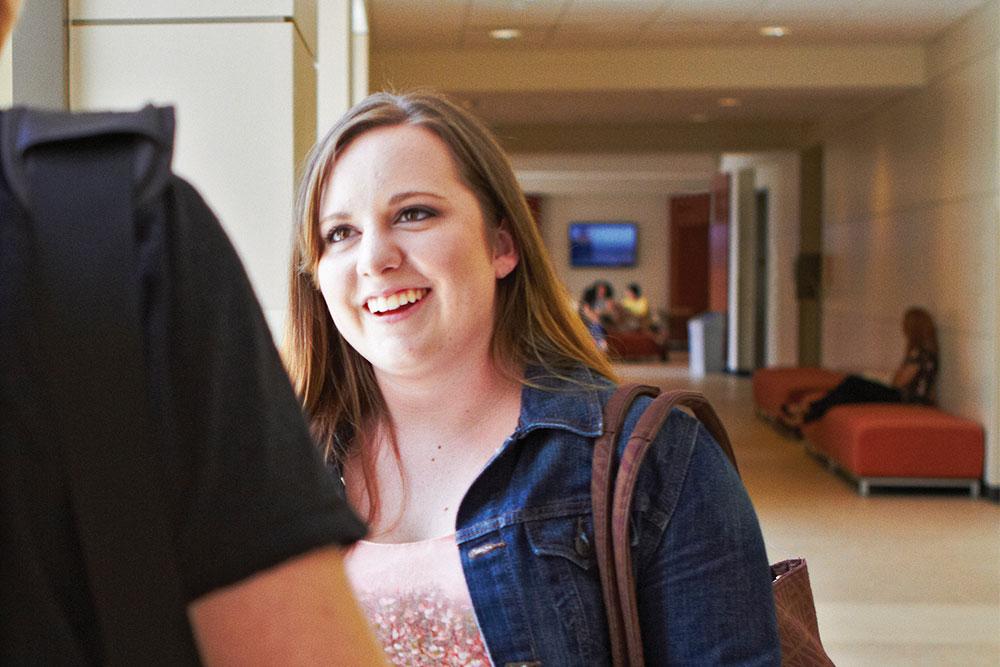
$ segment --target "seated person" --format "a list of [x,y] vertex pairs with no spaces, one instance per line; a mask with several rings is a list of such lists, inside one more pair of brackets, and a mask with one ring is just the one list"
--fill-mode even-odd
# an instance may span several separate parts
[[619,324],[622,329],[633,331],[646,330],[653,334],[658,330],[651,317],[647,298],[642,295],[641,287],[634,282],[628,285],[624,296],[619,302],[620,320]]
[[596,289],[591,285],[584,293],[583,297],[580,302],[578,311],[585,325],[599,350],[605,352],[608,350],[607,333],[601,322],[601,319],[594,307],[594,303],[596,299]]
[[646,297],[642,296],[642,290],[638,283],[632,282],[626,288],[625,295],[622,299],[620,304],[626,313],[640,320],[644,320],[649,318],[649,305]]
[[784,404],[779,421],[788,428],[797,429],[803,424],[818,420],[834,405],[856,403],[911,403],[934,404],[934,387],[938,366],[938,349],[935,326],[930,315],[922,308],[911,308],[905,313],[902,328],[907,341],[904,359],[894,375],[891,386],[855,375],[850,375],[836,387],[821,396],[803,399]]
[[606,327],[616,328],[621,320],[621,314],[619,305],[614,301],[614,290],[610,283],[603,280],[598,280],[588,290],[593,290],[593,298],[589,303],[599,318],[602,324]]

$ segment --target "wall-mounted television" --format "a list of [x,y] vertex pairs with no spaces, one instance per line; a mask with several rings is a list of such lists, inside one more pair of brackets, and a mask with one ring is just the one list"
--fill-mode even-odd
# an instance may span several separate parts
[[620,267],[635,266],[637,258],[637,226],[635,222],[619,221],[580,221],[569,223],[570,261],[572,267]]

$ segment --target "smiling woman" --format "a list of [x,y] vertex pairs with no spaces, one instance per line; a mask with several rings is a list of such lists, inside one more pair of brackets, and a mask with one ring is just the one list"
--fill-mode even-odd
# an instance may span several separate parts
[[490,238],[476,197],[461,181],[446,144],[431,131],[410,124],[374,129],[355,139],[336,160],[324,186],[320,204],[320,230],[325,246],[317,268],[318,283],[336,328],[350,346],[371,363],[379,382],[397,377],[426,378],[450,372],[455,364],[488,364],[496,284],[512,271],[518,260],[510,232],[502,225],[495,225]]
[[[370,522],[371,539],[359,543],[345,558],[349,577],[389,657],[398,664],[605,664],[610,658],[601,588],[592,555],[593,521],[589,505],[593,440],[602,432],[602,407],[614,389],[610,363],[596,347],[557,278],[509,162],[491,135],[467,112],[435,94],[378,94],[352,108],[314,149],[300,188],[285,357],[315,435],[351,501]],[[634,520],[644,578],[639,584],[643,632],[651,653],[680,663],[777,662],[778,645],[767,563],[756,517],[738,477],[696,421],[678,412],[668,419],[644,468]]]

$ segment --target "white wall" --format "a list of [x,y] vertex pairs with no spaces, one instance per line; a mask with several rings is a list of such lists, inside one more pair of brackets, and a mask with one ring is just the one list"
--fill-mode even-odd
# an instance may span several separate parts
[[[767,326],[766,365],[796,365],[798,358],[798,309],[795,287],[795,261],[799,251],[800,175],[799,155],[788,152],[769,152],[763,153],[722,155],[719,170],[734,173],[734,189],[738,187],[736,175],[742,170],[752,170],[752,190],[767,189],[769,210],[767,256]],[[732,341],[731,353],[743,349],[742,359],[749,352],[752,361],[753,339],[749,341]],[[732,266],[731,278],[752,273],[753,267]],[[749,250],[752,259],[753,243],[743,245],[743,250]],[[739,215],[740,206],[731,206],[732,215]],[[736,331],[746,331],[745,327],[729,328],[735,337]],[[752,337],[752,326],[748,329]]]
[[1000,88],[1000,2],[994,0],[939,37],[928,51],[929,84],[925,89],[899,99],[863,119],[825,133],[823,363],[833,367],[892,369],[902,356],[901,315],[910,304],[927,307],[938,323],[941,347],[940,404],[945,409],[981,422],[987,429],[986,480],[1000,485],[1000,446],[998,317],[1000,221],[998,92]]

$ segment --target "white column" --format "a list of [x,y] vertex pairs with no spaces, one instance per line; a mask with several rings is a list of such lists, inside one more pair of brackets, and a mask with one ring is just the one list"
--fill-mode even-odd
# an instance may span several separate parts
[[6,108],[11,106],[13,99],[13,77],[11,51],[11,43],[9,39],[0,51],[0,108]]
[[363,33],[353,32],[352,37],[352,59],[351,63],[352,69],[352,104],[359,102],[369,94],[369,38],[367,32]]
[[352,104],[352,32],[351,27],[352,15],[351,0],[318,0],[317,13],[318,52],[317,69],[317,137],[322,137]]
[[0,59],[0,106],[25,105],[54,109],[67,109],[67,8],[64,0],[29,0],[22,3],[18,21]]
[[188,0],[75,0],[71,5],[70,54],[70,101],[73,109],[132,109],[149,102],[177,106],[175,169],[197,187],[221,219],[244,263],[276,338],[280,336],[287,307],[287,283],[296,171],[315,137],[316,92],[315,65],[315,3],[286,0],[214,0],[210,3]]

